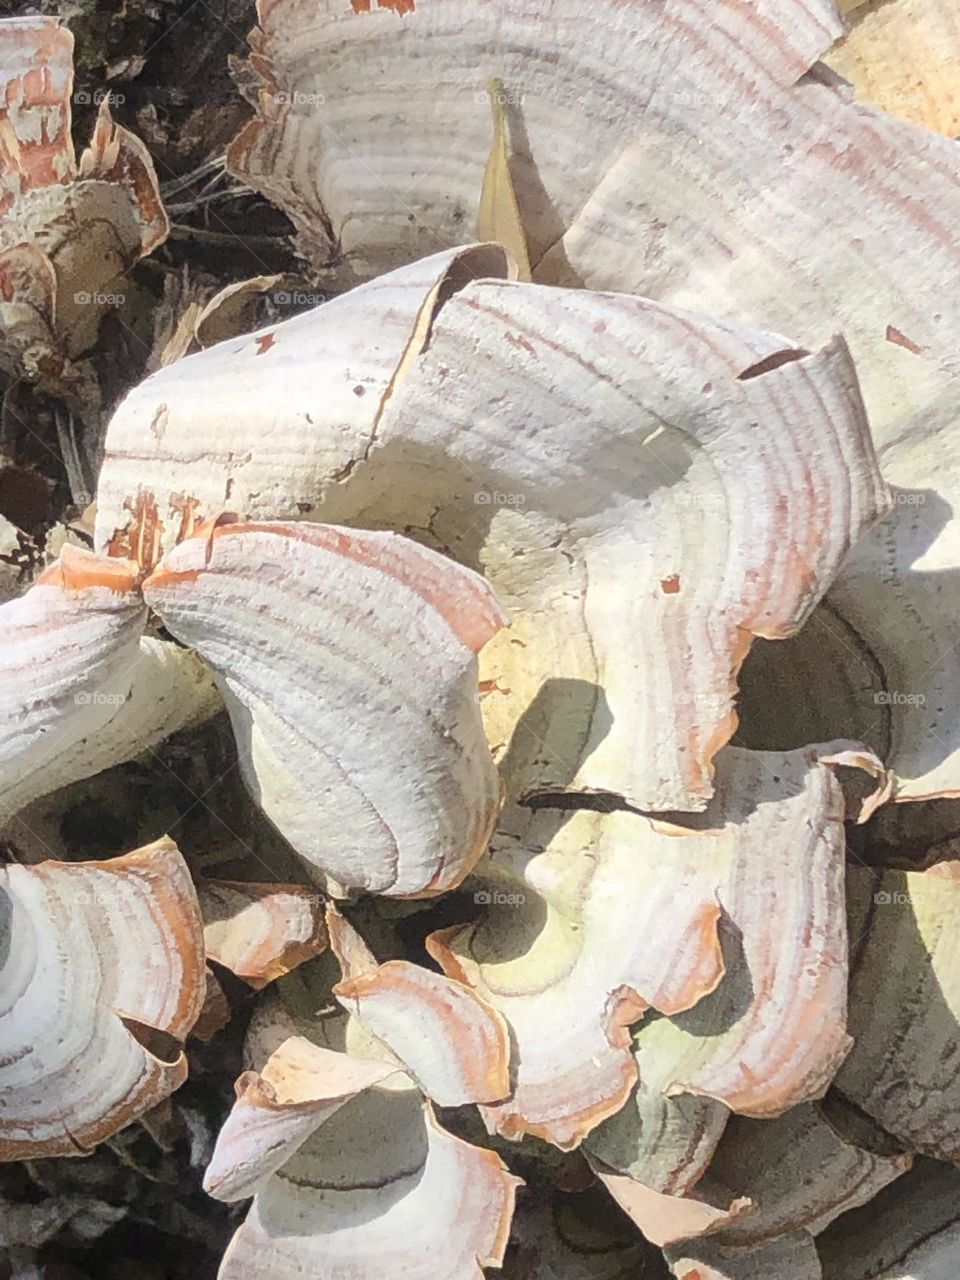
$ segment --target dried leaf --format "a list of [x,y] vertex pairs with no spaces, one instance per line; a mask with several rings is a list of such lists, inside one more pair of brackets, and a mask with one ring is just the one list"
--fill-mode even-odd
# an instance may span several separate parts
[[187,1061],[179,1047],[160,1058],[149,1047],[155,1031],[182,1044],[199,1015],[204,999],[203,940],[199,909],[187,867],[172,841],[166,838],[136,852],[104,862],[71,863],[49,862],[34,866],[8,866],[0,869],[5,961],[2,988],[9,995],[0,1017],[0,1152],[1,1160],[82,1155],[169,1095],[186,1079]]
[[511,174],[504,100],[503,82],[495,79],[489,82],[487,89],[493,115],[493,142],[484,175],[477,224],[478,240],[502,243],[517,264],[519,280],[528,281],[532,278],[522,218]]
[[281,275],[262,275],[229,285],[217,292],[201,310],[194,323],[194,337],[201,347],[207,347],[236,337],[248,328],[248,320],[258,299],[282,279]]
[[216,294],[215,282],[201,272],[191,272],[187,266],[180,273],[166,273],[163,282],[163,296],[153,311],[151,351],[144,369],[149,374],[184,357],[194,345],[196,324],[206,305]]

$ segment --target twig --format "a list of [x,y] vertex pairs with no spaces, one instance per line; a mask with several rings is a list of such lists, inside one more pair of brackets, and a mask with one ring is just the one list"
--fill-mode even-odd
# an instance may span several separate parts
[[173,179],[161,184],[161,194],[165,202],[170,197],[188,188],[209,175],[218,171],[225,172],[225,156],[219,156],[208,160],[189,173]]
[[203,243],[233,247],[238,246],[274,250],[280,252],[289,253],[288,238],[283,236],[253,235],[242,236],[229,232],[216,232],[179,223],[174,223],[171,228],[170,235],[172,239],[195,239]]

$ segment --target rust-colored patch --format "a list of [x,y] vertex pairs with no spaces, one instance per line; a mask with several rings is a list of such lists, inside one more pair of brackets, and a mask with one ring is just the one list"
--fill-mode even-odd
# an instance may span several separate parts
[[57,561],[46,568],[37,578],[36,585],[55,585],[64,590],[80,590],[97,586],[105,586],[119,593],[129,593],[137,590],[139,582],[139,568],[132,560],[98,556],[83,549],[65,544]]
[[479,682],[479,694],[484,695],[493,692],[506,696],[511,694],[512,690],[508,688],[502,688],[499,684],[497,679],[487,679]]
[[[218,531],[225,526],[239,524],[239,516],[230,512],[222,512],[215,516],[206,518],[195,524],[188,538],[205,541],[204,564],[209,565],[212,556],[215,537]],[[200,576],[201,569],[170,570],[164,560],[160,560],[149,574],[150,585],[154,587],[194,581]]]
[[505,336],[508,342],[515,347],[525,349],[532,357],[539,359],[538,355],[534,347],[530,341],[523,336],[505,332]]
[[892,325],[888,325],[886,329],[886,340],[907,350],[914,354],[922,354],[923,348],[905,335]]
[[681,588],[680,574],[675,573],[661,580],[660,585],[663,593],[669,595],[674,595],[679,593]]
[[[415,11],[415,0],[377,0],[378,8],[383,8],[393,10],[399,15]],[[371,0],[350,0],[354,12],[358,14],[371,12]]]
[[452,947],[460,935],[472,932],[473,926],[460,924],[438,930],[428,935],[424,943],[426,949],[431,958],[437,962],[446,975],[468,987],[472,985],[468,974]]
[[276,339],[274,333],[268,333],[256,339],[257,349],[257,355],[261,355],[267,352],[275,343]]
[[125,527],[116,529],[107,546],[107,556],[134,560],[144,574],[149,573],[159,559],[164,525],[160,518],[157,504],[152,492],[141,490],[135,499],[125,499],[124,509],[131,512],[131,519]]

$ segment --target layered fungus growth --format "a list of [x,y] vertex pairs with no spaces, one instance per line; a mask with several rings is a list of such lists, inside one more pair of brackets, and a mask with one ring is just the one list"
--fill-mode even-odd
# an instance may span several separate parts
[[[948,0],[670,0],[263,0],[233,77],[252,108],[239,134],[203,168],[249,209],[284,213],[290,271],[204,275],[165,241],[174,226],[149,148],[100,101],[89,148],[74,159],[74,35],[55,16],[0,19],[0,369],[71,420],[97,470],[96,493],[60,509],[31,541],[5,518],[0,645],[0,1235],[9,1278],[266,1280],[937,1280],[960,1273],[960,251],[960,17]],[[115,393],[98,376],[131,279],[156,342]],[[69,481],[64,433],[43,445]],[[149,74],[149,49],[120,79]],[[21,485],[38,467],[10,454]]]

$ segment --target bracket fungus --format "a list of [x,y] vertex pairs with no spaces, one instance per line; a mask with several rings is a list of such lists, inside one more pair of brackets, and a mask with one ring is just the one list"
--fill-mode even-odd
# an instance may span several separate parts
[[0,810],[13,814],[32,800],[147,751],[169,735],[212,713],[218,704],[217,694],[200,663],[191,655],[143,632],[148,615],[139,590],[140,571],[137,564],[67,546],[54,564],[45,569],[27,592],[0,607]]
[[[496,0],[477,9],[465,0],[432,0],[386,5],[341,3],[337,0],[259,0],[259,26],[251,35],[251,68],[259,81],[257,116],[234,141],[226,157],[233,172],[287,210],[298,229],[300,252],[319,266],[342,258],[359,278],[388,271],[436,246],[457,243],[476,217],[491,140],[491,95],[509,119],[510,169],[534,267],[602,186],[624,142],[652,116],[660,125],[696,113],[719,134],[724,120],[702,100],[732,77],[726,41],[753,36],[771,88],[788,88],[844,27],[824,0],[762,0],[751,23],[731,0],[715,4],[707,28],[693,3],[663,11],[602,0],[586,9],[575,0],[544,0],[533,7],[516,0]],[[376,75],[356,77],[357,60],[376,68]]]
[[837,1280],[865,1280],[871,1276],[881,1280],[907,1280],[919,1276],[947,1280],[955,1264],[960,1229],[957,1224],[957,1192],[960,1187],[960,1174],[954,1166],[930,1160],[918,1160],[913,1169],[884,1191],[874,1201],[838,1221],[818,1239],[818,1248],[825,1274]]
[[[3,962],[0,1010],[0,1057],[3,1089],[0,1093],[0,1160],[82,1155],[157,1104],[185,1080],[188,1064],[181,1047],[201,1011],[204,993],[203,941],[199,908],[187,865],[169,839],[107,862],[61,863],[4,867],[0,884],[4,937],[9,945]],[[179,1046],[169,1058],[150,1050],[151,1033],[161,1033]]]
[[[948,0],[903,0],[843,7],[852,30],[844,43],[844,18],[829,0],[759,0],[747,10],[735,0],[713,0],[707,22],[700,4],[642,5],[546,0],[533,10],[518,1],[423,0],[411,5],[353,5],[334,0],[263,0],[251,42],[251,69],[261,80],[256,116],[229,149],[232,170],[289,211],[306,257],[362,280],[409,261],[429,246],[458,244],[480,206],[491,137],[488,82],[493,78],[509,127],[509,169],[536,282],[632,293],[669,305],[781,333],[811,351],[841,331],[853,356],[885,478],[902,490],[892,513],[840,574],[830,599],[843,629],[900,682],[888,688],[926,696],[925,711],[890,702],[887,761],[897,774],[899,799],[916,800],[960,793],[960,741],[950,709],[960,696],[960,657],[952,646],[952,620],[957,610],[957,330],[949,299],[960,285],[960,257],[952,230],[960,219],[960,154],[952,139],[855,100],[852,88],[821,61],[825,56],[894,111],[955,135],[958,75],[956,6]],[[903,611],[886,610],[875,584],[879,575],[905,603]],[[357,58],[377,67],[377,75],[356,76]]]
[[512,1247],[503,1267],[503,1280],[554,1280],[561,1276],[568,1280],[655,1280],[662,1275],[655,1253],[610,1212],[597,1188],[579,1192],[561,1191],[546,1192],[536,1197],[520,1188],[513,1222]]
[[[734,731],[735,677],[754,635],[777,638],[796,633],[831,581],[850,547],[891,505],[874,459],[852,366],[839,339],[810,354],[778,337],[724,325],[625,295],[553,289],[475,273],[508,274],[501,250],[474,245],[405,267],[267,332],[219,345],[157,372],[126,399],[108,428],[96,533],[100,549],[125,547],[137,502],[156,504],[166,546],[176,539],[184,493],[197,518],[213,517],[227,500],[243,518],[321,513],[326,520],[412,532],[487,577],[512,621],[482,654],[486,730],[501,757],[523,716],[532,723],[510,754],[510,785],[517,791],[608,792],[643,810],[703,809],[711,794],[712,757]],[[316,405],[317,363],[330,370],[330,398]],[[217,445],[229,421],[231,448]]]
[[441,892],[459,882],[483,852],[497,813],[500,783],[483,733],[476,696],[476,652],[505,620],[489,589],[478,576],[399,536],[304,524],[230,523],[183,541],[161,561],[144,583],[144,597],[174,635],[211,664],[229,711],[240,750],[240,768],[258,803],[300,854],[324,873],[338,893],[346,887],[404,895]]
[[0,360],[5,372],[29,378],[42,389],[85,408],[97,407],[100,391],[90,370],[75,362],[92,348],[103,315],[121,299],[113,285],[121,275],[166,239],[169,225],[149,151],[134,135],[113,122],[107,96],[101,102],[90,144],[77,161],[71,136],[74,38],[68,28],[52,17],[27,17],[0,22],[0,319],[3,325]]
[[[941,861],[926,871],[904,872],[889,868],[876,880],[862,867],[851,877],[852,916],[858,930],[850,993],[850,1027],[855,1039],[854,1048],[837,1077],[837,1089],[909,1149],[955,1163],[960,1157],[960,1140],[955,1119],[959,1102],[956,1066],[959,1049],[950,1024],[960,996],[956,941],[960,909],[960,863]],[[879,988],[874,977],[880,964],[890,971],[889,979]]]
[[209,879],[198,885],[198,894],[204,921],[204,944],[207,958],[236,974],[254,988],[259,989],[325,950],[327,941],[322,902],[318,894],[300,885],[292,884],[227,882]]
[[[168,1162],[156,1185],[191,1202],[162,1220],[175,1236],[206,1195],[235,1206],[198,1230],[197,1257],[223,1280],[666,1280],[935,1280],[958,1273],[960,813],[960,476],[957,290],[960,286],[960,24],[947,0],[670,0],[670,4],[600,0],[259,0],[249,59],[231,69],[256,113],[220,159],[201,164],[203,218],[222,197],[286,211],[319,297],[282,319],[284,267],[258,259],[255,278],[193,271],[194,241],[225,245],[207,225],[179,224],[175,259],[159,255],[142,381],[112,352],[116,386],[93,507],[62,430],[63,475],[83,522],[0,520],[0,1025],[0,1235],[24,1277],[84,1216],[91,1194],[34,1168],[40,1157],[83,1156],[94,1187],[102,1145],[131,1171],[141,1130]],[[58,18],[0,19],[0,366],[92,423],[99,395],[89,358],[116,281],[171,230],[149,152],[100,105],[90,147],[76,162],[71,139],[73,35]],[[109,1236],[130,1202],[101,1199],[88,1233]],[[150,797],[130,834],[118,817],[130,783]],[[79,1271],[120,1274],[102,1241]],[[147,55],[107,66],[108,78],[149,72]]]
[[785,1236],[805,1234],[811,1240],[844,1213],[865,1203],[912,1167],[910,1154],[879,1155],[838,1132],[817,1107],[807,1104],[792,1109],[774,1122],[733,1119],[716,1151],[707,1174],[686,1198],[659,1194],[633,1179],[598,1168],[600,1178],[627,1213],[649,1238],[668,1248],[696,1239],[734,1250],[755,1250]]
[[473,1102],[492,1103],[506,1097],[511,1091],[509,1068],[511,1049],[507,1024],[497,1011],[466,985],[406,961],[393,960],[379,966],[357,933],[332,905],[328,909],[331,944],[341,966],[342,979],[331,991],[341,1006],[379,1043],[406,1065],[412,1077],[437,1105],[451,1107]]
[[[428,945],[446,972],[473,986],[508,1021],[515,1052],[515,1088],[508,1102],[483,1109],[490,1125],[510,1137],[532,1132],[562,1147],[576,1146],[604,1118],[621,1111],[622,1123],[637,1125],[638,1115],[627,1099],[639,1078],[668,1098],[693,1094],[745,1115],[774,1116],[823,1093],[849,1049],[846,1021],[847,970],[842,821],[848,806],[834,770],[845,765],[880,767],[837,744],[787,755],[766,757],[730,748],[718,758],[718,793],[702,819],[682,826],[627,813],[537,811],[509,845],[504,840],[495,851],[500,899],[522,902],[495,910],[478,926],[459,926],[433,936]],[[663,917],[671,920],[655,950],[646,943]],[[635,1058],[629,1028],[639,1023]],[[647,1011],[663,1014],[644,1029]]]
[[341,1016],[318,1025],[311,1040],[299,1035],[284,1037],[261,1067],[238,1080],[238,1099],[221,1132],[205,1181],[212,1194],[230,1200],[256,1192],[250,1212],[228,1248],[219,1273],[221,1280],[268,1276],[279,1280],[302,1275],[305,1264],[317,1275],[372,1280],[389,1272],[406,1280],[440,1276],[447,1280],[482,1280],[481,1266],[499,1266],[507,1241],[517,1181],[493,1152],[475,1147],[443,1129],[401,1062],[367,1038],[362,1056],[344,1050],[348,1018]]

